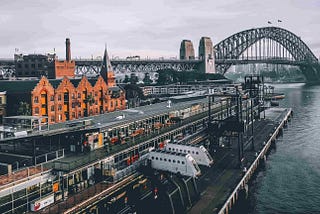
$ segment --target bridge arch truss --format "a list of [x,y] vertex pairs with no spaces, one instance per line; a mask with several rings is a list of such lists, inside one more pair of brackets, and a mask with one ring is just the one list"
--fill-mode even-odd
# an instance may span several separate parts
[[[201,61],[199,60],[111,60],[111,63],[115,71],[120,71],[143,72],[155,72],[161,70],[168,69],[172,69],[178,71],[192,71],[196,69],[198,65]],[[101,65],[101,61],[96,61],[76,61],[76,75],[80,76],[83,75],[98,75],[100,71]]]
[[230,36],[214,46],[215,50],[215,56],[218,72],[224,74],[232,64],[237,64],[265,62],[281,64],[289,64],[303,66],[303,65],[318,64],[318,60],[306,44],[301,39],[301,38],[289,31],[278,27],[265,27],[263,28],[255,28],[239,32]]

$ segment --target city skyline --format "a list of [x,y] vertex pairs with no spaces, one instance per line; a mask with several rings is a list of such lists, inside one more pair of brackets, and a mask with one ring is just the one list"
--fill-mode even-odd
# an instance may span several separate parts
[[306,2],[294,0],[285,0],[280,2],[273,0],[261,2],[232,0],[227,2],[221,1],[187,1],[177,0],[173,1],[163,0],[154,2],[144,1],[97,1],[88,3],[84,1],[78,1],[76,5],[70,1],[42,1],[15,2],[4,0],[3,5],[0,9],[0,25],[2,29],[0,36],[0,58],[12,58],[15,52],[27,54],[37,53],[42,54],[56,52],[60,59],[65,58],[65,49],[64,42],[66,37],[71,38],[72,58],[88,58],[102,56],[105,42],[107,43],[110,57],[123,57],[135,55],[154,57],[177,57],[179,53],[180,42],[184,39],[190,39],[194,44],[196,55],[201,36],[210,36],[215,44],[233,34],[243,30],[260,27],[273,26],[285,28],[299,36],[311,49],[316,56],[320,56],[319,26],[317,22],[320,17],[318,11],[320,7],[320,2],[314,0]]

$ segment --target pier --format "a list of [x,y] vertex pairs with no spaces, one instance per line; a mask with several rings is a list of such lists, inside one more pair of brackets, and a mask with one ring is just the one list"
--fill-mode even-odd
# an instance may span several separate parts
[[266,157],[268,152],[278,136],[282,133],[292,114],[292,109],[272,108],[265,111],[265,118],[254,122],[254,149],[253,151],[249,141],[244,145],[248,145],[245,149],[245,156],[242,162],[241,168],[239,168],[236,159],[236,148],[234,147],[220,149],[217,153],[214,167],[208,171],[206,175],[202,177],[198,183],[202,183],[199,186],[201,193],[201,199],[190,209],[189,213],[209,213],[228,214],[240,198],[246,195],[248,190],[248,183],[262,162],[266,161]]

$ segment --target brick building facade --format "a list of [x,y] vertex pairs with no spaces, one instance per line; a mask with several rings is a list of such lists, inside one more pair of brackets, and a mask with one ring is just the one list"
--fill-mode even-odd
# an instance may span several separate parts
[[7,90],[8,95],[8,108],[10,108],[10,112],[8,116],[16,115],[19,107],[18,103],[22,101],[28,103],[30,106],[31,115],[36,116],[44,116],[48,117],[48,122],[53,123],[66,121],[118,110],[122,110],[126,108],[125,91],[116,85],[114,73],[111,66],[106,49],[101,70],[101,75],[97,78],[88,78],[84,76],[80,79],[70,78],[64,75],[63,79],[49,79],[44,76],[39,80],[11,81],[3,81],[0,85],[0,90]]
[[[82,79],[69,79],[65,76],[60,82],[49,80],[45,77],[42,77],[31,93],[31,97],[32,115],[37,116],[48,116],[49,123],[61,122],[99,114],[112,111],[125,109],[126,103],[124,91],[117,87],[107,85],[101,76],[96,79],[87,79],[87,77],[82,77]],[[118,95],[114,93],[118,91]]]
[[70,40],[68,37],[66,40],[66,60],[61,61],[56,59],[54,61],[54,69],[52,73],[49,73],[49,78],[58,79],[62,78],[65,76],[69,77],[70,78],[74,78],[75,76],[75,61],[71,60],[71,53]]

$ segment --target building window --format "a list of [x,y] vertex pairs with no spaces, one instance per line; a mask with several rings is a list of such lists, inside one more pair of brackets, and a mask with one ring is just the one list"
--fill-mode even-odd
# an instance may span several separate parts
[[116,103],[115,106],[118,106],[118,101],[116,99]]
[[78,98],[81,98],[81,94],[79,92],[78,94]]
[[61,95],[58,95],[58,101],[61,101]]
[[53,113],[54,109],[54,106],[51,106],[51,110]]
[[0,97],[0,104],[2,104],[2,97]]
[[62,105],[58,105],[58,111],[61,111],[62,109]]
[[79,117],[81,117],[81,111],[79,111],[78,116]]
[[60,113],[58,116],[58,120],[61,121],[62,117]]
[[38,96],[35,96],[34,99],[34,103],[38,103],[39,101]]
[[72,118],[75,118],[75,112],[72,112]]
[[50,97],[50,101],[54,101],[54,96],[52,94]]
[[51,117],[51,122],[55,122],[55,118],[53,117]]
[[110,102],[110,107],[113,107],[113,101]]
[[96,114],[98,114],[98,109],[96,107]]
[[76,104],[74,103],[72,103],[72,108],[75,108]]
[[39,108],[37,106],[35,109],[35,114],[39,114]]

